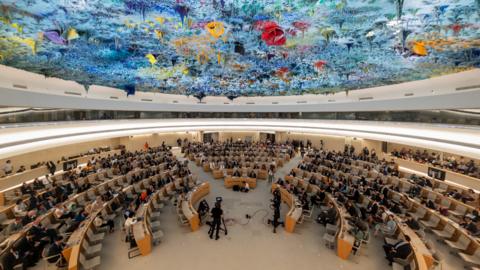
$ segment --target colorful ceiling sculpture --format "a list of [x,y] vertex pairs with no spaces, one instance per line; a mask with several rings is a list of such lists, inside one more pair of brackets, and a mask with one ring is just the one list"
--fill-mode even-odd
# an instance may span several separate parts
[[76,81],[87,87],[92,84],[121,88],[131,93],[136,90],[178,94],[240,96],[288,95],[308,93],[324,93],[393,84],[457,72],[480,66],[480,0],[167,0],[2,0],[0,6],[0,63],[47,76]]

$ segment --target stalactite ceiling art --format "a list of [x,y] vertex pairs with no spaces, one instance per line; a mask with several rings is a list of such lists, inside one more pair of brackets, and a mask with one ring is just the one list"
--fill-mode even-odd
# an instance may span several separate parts
[[330,93],[398,83],[428,78],[475,68],[480,66],[480,0],[238,0],[15,0],[2,0],[0,6],[0,63],[47,76],[76,81],[84,85],[100,85],[126,89],[190,95],[256,96]]

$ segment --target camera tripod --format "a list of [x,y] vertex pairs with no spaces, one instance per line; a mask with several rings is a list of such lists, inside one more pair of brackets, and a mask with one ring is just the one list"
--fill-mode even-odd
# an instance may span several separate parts
[[[227,234],[228,236],[228,232],[224,218],[222,216],[221,221],[222,225],[223,223],[223,228],[221,227],[218,229],[224,232],[226,236]],[[210,227],[208,233],[210,235],[214,229],[213,223],[214,225],[213,221],[206,223],[211,226]]]

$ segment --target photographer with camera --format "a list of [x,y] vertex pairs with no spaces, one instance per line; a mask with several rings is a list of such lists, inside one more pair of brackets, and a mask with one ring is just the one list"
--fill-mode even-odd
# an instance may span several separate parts
[[221,208],[221,202],[217,200],[216,204],[215,202],[215,206],[211,211],[211,215],[213,219],[213,220],[210,225],[209,233],[210,239],[213,239],[213,234],[215,230],[216,236],[215,240],[219,240],[219,233],[220,227],[222,223],[223,210]]
[[276,233],[276,228],[280,225],[284,226],[284,222],[279,221],[280,217],[280,216],[281,196],[280,191],[277,187],[273,192],[274,199],[273,197],[272,201],[271,199],[272,203],[271,207],[274,211],[273,219],[272,220],[268,220],[268,224],[272,224],[273,226],[273,233]]

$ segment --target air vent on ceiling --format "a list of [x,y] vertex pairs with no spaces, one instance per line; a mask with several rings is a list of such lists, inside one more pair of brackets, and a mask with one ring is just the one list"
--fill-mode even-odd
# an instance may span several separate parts
[[470,86],[460,87],[456,88],[456,91],[471,90],[471,89],[480,88],[480,85],[474,85]]
[[329,102],[335,102],[335,100],[331,100],[333,99],[329,100],[327,101]]
[[119,98],[115,96],[110,96],[110,99],[118,100]]
[[295,103],[300,104],[304,104],[308,102],[306,101],[298,101]]
[[172,103],[179,103],[177,102],[179,101],[176,100],[172,101]]
[[415,94],[413,93],[406,93],[403,95],[407,97],[408,96],[412,96]]
[[68,91],[65,91],[64,94],[68,95],[72,95],[81,96],[81,93]]
[[246,102],[247,105],[252,105],[256,103],[253,102]]
[[13,84],[14,89],[15,88],[26,89],[29,88],[25,85]]
[[272,102],[272,104],[279,104],[279,102]]
[[141,99],[141,101],[147,102],[151,102],[154,100],[150,99]]
[[368,100],[373,100],[373,97],[363,97],[359,98],[359,101]]

